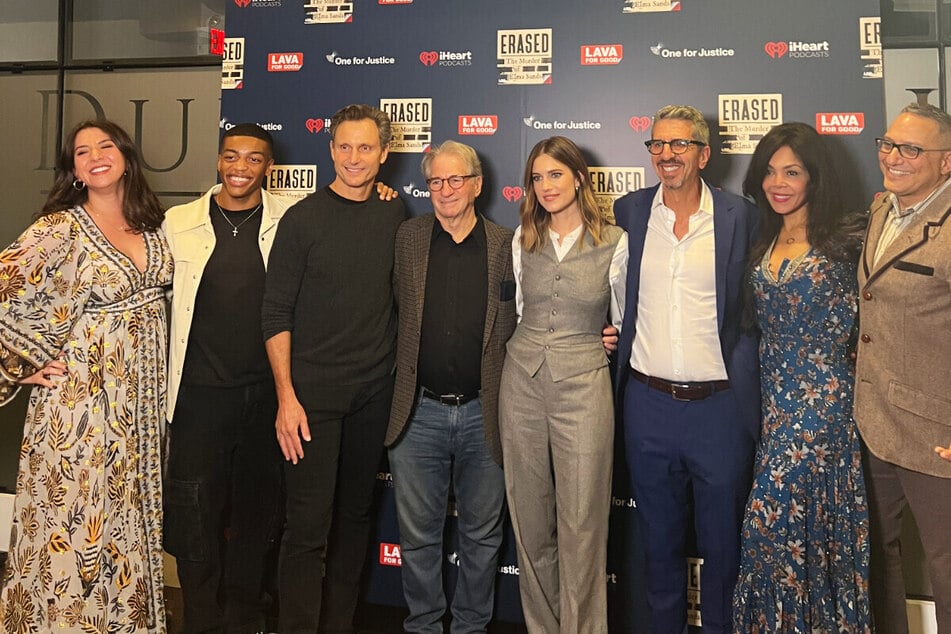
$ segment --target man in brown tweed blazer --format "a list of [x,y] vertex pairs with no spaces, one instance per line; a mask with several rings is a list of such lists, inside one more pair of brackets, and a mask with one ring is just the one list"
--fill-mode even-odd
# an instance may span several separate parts
[[451,609],[453,632],[484,631],[493,613],[495,581],[504,514],[504,484],[498,424],[498,392],[506,343],[516,326],[515,293],[511,251],[512,231],[492,223],[475,212],[475,201],[482,189],[482,168],[474,149],[466,145],[448,140],[425,155],[422,166],[435,212],[403,222],[396,237],[394,285],[399,313],[397,367],[391,415],[386,437],[393,480],[400,531],[404,595],[410,611],[403,625],[406,632],[441,632],[446,600],[442,582],[443,538],[451,482],[455,497],[459,538],[458,572]]
[[872,206],[867,237],[859,266],[860,330],[857,359],[854,416],[866,448],[866,480],[870,503],[871,587],[876,631],[887,634],[907,632],[900,536],[902,514],[909,509],[915,516],[935,597],[938,633],[951,634],[951,463],[944,459],[951,453],[951,215],[951,116],[934,106],[913,104],[903,109],[882,138],[876,139],[886,192]]

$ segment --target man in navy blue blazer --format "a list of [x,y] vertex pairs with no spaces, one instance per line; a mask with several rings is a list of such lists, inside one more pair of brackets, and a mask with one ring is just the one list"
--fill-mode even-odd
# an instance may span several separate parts
[[756,232],[757,210],[748,200],[708,187],[699,174],[710,158],[709,130],[702,114],[691,106],[666,106],[656,113],[648,146],[660,185],[623,196],[613,206],[617,224],[629,233],[630,262],[628,271],[626,309],[618,345],[617,405],[623,416],[627,460],[636,502],[641,515],[648,570],[648,598],[655,632],[681,634],[687,622],[687,543],[691,518],[703,564],[701,574],[702,632],[731,632],[731,599],[738,572],[741,520],[751,484],[752,462],[759,431],[760,401],[756,338],[741,329],[747,254]]

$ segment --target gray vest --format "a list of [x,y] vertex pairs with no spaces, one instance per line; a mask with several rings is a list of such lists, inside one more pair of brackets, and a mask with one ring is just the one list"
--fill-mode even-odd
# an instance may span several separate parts
[[523,250],[521,254],[523,310],[522,318],[507,346],[507,356],[533,377],[543,363],[547,363],[554,381],[559,381],[597,369],[609,363],[602,344],[602,329],[609,318],[610,292],[609,272],[612,259],[623,230],[610,224],[602,229],[602,244],[595,247],[589,234],[585,233],[560,263],[549,239],[540,252],[530,253]]

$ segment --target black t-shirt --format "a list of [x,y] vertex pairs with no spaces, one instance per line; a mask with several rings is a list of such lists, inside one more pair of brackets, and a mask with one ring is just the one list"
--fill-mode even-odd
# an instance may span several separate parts
[[265,268],[258,243],[263,207],[241,210],[221,210],[212,196],[210,206],[210,216],[216,239],[215,247],[203,272],[196,298],[183,372],[183,383],[191,385],[233,387],[271,379],[270,369],[261,332],[261,305],[265,283]]

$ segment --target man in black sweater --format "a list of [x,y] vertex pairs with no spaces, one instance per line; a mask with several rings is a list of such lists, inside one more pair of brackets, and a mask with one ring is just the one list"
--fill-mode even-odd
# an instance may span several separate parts
[[262,317],[263,333],[278,395],[277,437],[286,461],[287,521],[280,561],[280,632],[351,632],[368,535],[372,494],[392,399],[396,328],[392,283],[395,234],[406,213],[401,200],[384,202],[372,197],[376,176],[389,151],[390,121],[381,110],[365,105],[350,105],[332,117],[330,150],[336,174],[334,182],[292,207],[282,219],[269,263]]

